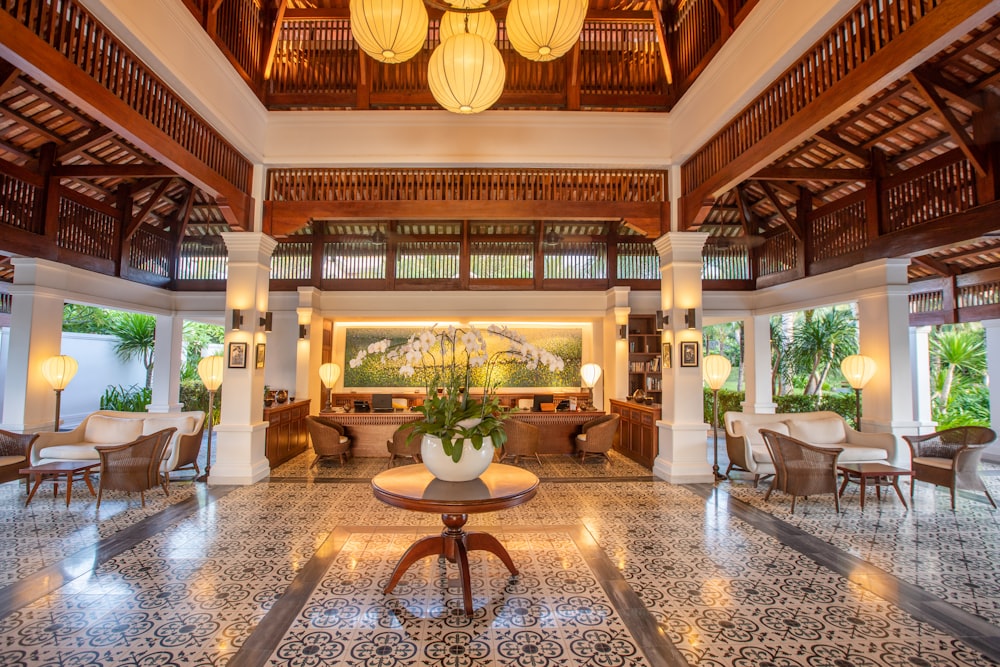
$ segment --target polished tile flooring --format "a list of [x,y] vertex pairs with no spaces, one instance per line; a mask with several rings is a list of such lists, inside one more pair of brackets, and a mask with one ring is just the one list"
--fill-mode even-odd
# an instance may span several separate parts
[[[554,457],[520,462],[543,480],[537,497],[518,508],[470,517],[469,528],[488,530],[504,543],[521,572],[514,578],[494,556],[474,551],[471,560],[474,614],[464,615],[454,565],[428,557],[410,569],[390,596],[380,592],[400,555],[418,537],[439,531],[440,517],[388,507],[373,498],[367,481],[386,464],[372,459],[322,463],[310,471],[310,452],[274,470],[269,481],[246,487],[211,487],[181,479],[172,484],[170,498],[154,490],[142,509],[137,495],[107,494],[99,511],[82,482],[75,486],[70,508],[47,487],[25,508],[23,485],[0,484],[0,666],[338,665],[471,667],[481,665],[619,667],[657,665],[825,667],[1000,665],[1000,514],[974,494],[961,494],[957,512],[950,511],[947,492],[920,483],[909,511],[892,495],[876,500],[872,489],[862,512],[856,484],[849,487],[838,515],[829,496],[799,499],[793,516],[789,499],[778,492],[764,503],[764,489],[739,478],[713,485],[674,486],[650,476],[649,471],[615,454],[611,462]],[[1000,497],[1000,470],[988,465],[984,476],[995,497]]]

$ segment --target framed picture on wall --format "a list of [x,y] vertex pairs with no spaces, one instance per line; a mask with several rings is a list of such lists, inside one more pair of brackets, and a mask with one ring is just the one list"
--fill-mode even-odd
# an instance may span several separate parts
[[662,345],[662,368],[666,369],[672,367],[672,344],[669,342],[664,342]]
[[698,350],[699,346],[698,342],[694,341],[682,341],[680,344],[680,367],[698,367],[699,363],[699,354]]
[[228,368],[247,368],[247,363],[248,343],[244,342],[230,342],[228,349]]
[[266,345],[263,343],[258,343],[256,346],[255,367],[259,369],[264,367],[265,363],[265,353]]

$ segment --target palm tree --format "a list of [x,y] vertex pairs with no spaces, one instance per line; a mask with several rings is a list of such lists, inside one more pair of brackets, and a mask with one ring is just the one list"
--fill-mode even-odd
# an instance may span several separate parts
[[109,323],[107,332],[119,339],[114,348],[117,357],[123,361],[138,359],[143,365],[146,370],[146,388],[151,388],[154,357],[155,323],[155,316],[139,313],[122,312],[114,314]]
[[807,395],[821,395],[823,385],[831,369],[838,368],[844,357],[857,352],[857,324],[855,315],[851,307],[834,307],[832,308],[806,312],[802,322],[798,325],[792,335],[791,352],[797,369],[808,377],[803,393]]
[[940,386],[938,399],[939,407],[942,411],[946,409],[950,400],[953,386],[959,378],[975,379],[984,377],[986,370],[986,354],[982,331],[956,327],[938,330],[930,337],[930,352],[941,375],[939,380]]
[[790,386],[793,373],[791,358],[788,354],[789,346],[789,336],[783,324],[783,318],[779,316],[772,316],[769,321],[771,348],[771,364],[772,396],[784,395],[788,386]]

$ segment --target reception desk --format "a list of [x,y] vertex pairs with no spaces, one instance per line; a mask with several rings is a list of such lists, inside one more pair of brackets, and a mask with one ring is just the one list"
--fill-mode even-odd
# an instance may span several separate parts
[[[386,443],[398,427],[408,422],[421,419],[422,415],[416,412],[399,411],[388,413],[321,412],[321,416],[344,425],[346,433],[352,440],[352,455],[359,457],[384,457],[388,455]],[[575,438],[584,423],[605,413],[598,411],[578,411],[574,412],[518,412],[511,415],[509,419],[517,419],[540,428],[539,454],[568,454],[573,453]]]

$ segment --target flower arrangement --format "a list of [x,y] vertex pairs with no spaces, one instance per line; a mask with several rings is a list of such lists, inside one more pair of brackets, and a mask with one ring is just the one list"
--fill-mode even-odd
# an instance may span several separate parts
[[[485,333],[507,342],[507,348],[498,352],[488,353],[484,332],[473,326],[462,328],[451,326],[440,328],[433,326],[412,335],[405,341],[380,340],[359,351],[349,363],[352,368],[360,366],[368,356],[383,355],[386,360],[401,360],[400,375],[421,379],[427,391],[424,405],[413,408],[425,417],[415,424],[410,437],[427,434],[440,438],[444,452],[457,463],[461,458],[464,440],[469,439],[477,450],[481,449],[485,440],[490,438],[495,448],[501,448],[507,439],[502,424],[506,416],[495,393],[496,381],[493,371],[500,364],[522,363],[532,370],[543,364],[553,372],[563,370],[564,359],[528,342],[522,335],[504,326],[490,325]],[[481,396],[473,398],[469,386],[472,369],[481,367],[487,370]]]

